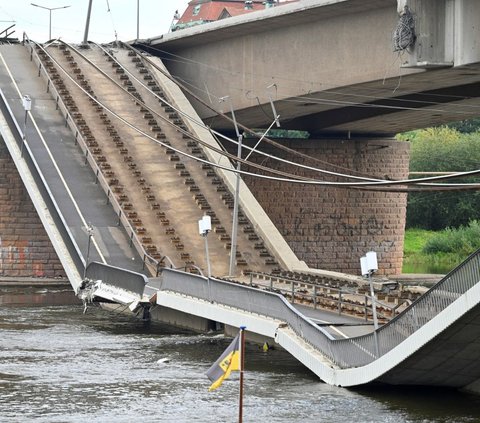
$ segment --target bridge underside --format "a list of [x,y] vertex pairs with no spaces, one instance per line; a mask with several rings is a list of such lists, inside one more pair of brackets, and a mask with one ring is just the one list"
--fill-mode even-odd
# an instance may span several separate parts
[[[475,41],[478,37],[475,21],[480,14],[480,3],[471,0],[435,1],[430,0],[382,1],[369,0],[361,2],[354,0],[306,1],[196,27],[138,43],[139,47],[161,57],[169,70],[193,94],[202,101],[193,103],[201,117],[218,130],[233,131],[232,123],[218,118],[218,112],[230,113],[230,100],[237,120],[252,128],[267,128],[278,113],[283,129],[305,130],[318,137],[327,134],[353,134],[387,136],[404,131],[457,121],[478,116],[477,100],[480,95],[480,58]],[[398,7],[407,3],[415,17],[416,46],[400,52],[393,52],[392,34],[399,21]],[[229,101],[220,102],[223,96],[229,96]]]
[[[480,95],[480,62],[465,67],[426,71],[420,74],[401,76],[385,81],[381,80],[324,91],[319,91],[275,101],[275,110],[280,115],[281,127],[285,129],[308,131],[312,136],[338,135],[342,136],[369,135],[375,134],[380,137],[391,136],[400,132],[458,121],[478,116],[478,99]],[[235,111],[236,118],[254,128],[264,128],[269,126],[273,119],[273,113],[269,102]],[[228,121],[218,119],[218,115],[206,118],[206,122],[216,129],[227,131],[232,129]]]
[[444,331],[436,338],[419,350],[415,354],[381,377],[378,381],[390,384],[400,385],[448,386],[478,392],[480,387],[480,363],[478,359],[480,351],[480,308],[477,306]]

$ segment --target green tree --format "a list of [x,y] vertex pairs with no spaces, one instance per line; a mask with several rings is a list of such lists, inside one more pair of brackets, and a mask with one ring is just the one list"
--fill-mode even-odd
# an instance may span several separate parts
[[[402,135],[398,138],[411,141],[411,152],[410,171],[444,172],[449,171],[468,171],[480,168],[480,133],[463,134],[454,129],[445,126],[441,127],[409,132]],[[480,219],[480,191],[454,191],[452,192],[441,192],[413,193],[409,194],[407,212],[407,227],[415,227],[436,230],[448,227],[457,227],[468,224],[471,220]],[[461,180],[457,179],[451,182],[480,182],[480,177],[469,177]]]

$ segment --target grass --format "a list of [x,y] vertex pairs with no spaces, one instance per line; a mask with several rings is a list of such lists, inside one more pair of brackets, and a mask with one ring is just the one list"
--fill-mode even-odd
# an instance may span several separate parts
[[427,241],[435,235],[435,232],[427,230],[414,228],[412,229],[407,229],[405,233],[404,248],[404,256],[407,257],[417,254],[421,253]]

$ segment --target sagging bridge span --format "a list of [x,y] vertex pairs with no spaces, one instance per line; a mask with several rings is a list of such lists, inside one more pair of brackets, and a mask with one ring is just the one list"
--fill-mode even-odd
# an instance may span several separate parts
[[[74,288],[86,298],[120,303],[133,312],[149,313],[170,323],[188,325],[186,316],[196,315],[197,329],[206,329],[213,321],[232,326],[246,324],[251,332],[276,341],[326,382],[343,386],[353,386],[376,381],[389,383],[452,386],[477,391],[480,368],[476,359],[478,332],[477,326],[479,263],[476,254],[436,286],[378,330],[341,340],[320,325],[315,313],[310,317],[285,301],[285,296],[233,282],[198,275],[204,266],[203,244],[196,227],[199,214],[210,213],[214,229],[209,244],[214,276],[226,275],[234,178],[229,161],[218,152],[205,146],[219,147],[208,129],[191,122],[182,115],[195,116],[195,111],[179,89],[166,75],[165,69],[158,59],[147,59],[127,46],[102,47],[92,43],[88,49],[80,49],[58,42],[43,46],[27,41],[25,46],[2,46],[1,80],[1,135]],[[290,276],[308,275],[311,283],[295,294],[295,282],[291,283],[290,299],[309,298],[315,306],[321,302],[322,285],[362,284],[359,278],[337,273],[312,269],[298,258],[243,182],[241,192],[241,229],[238,244],[237,266],[244,274],[293,272]],[[26,113],[20,100],[27,92],[34,99],[32,111]],[[178,271],[175,267],[190,269],[193,273]],[[214,169],[211,162],[220,164],[222,168]]]

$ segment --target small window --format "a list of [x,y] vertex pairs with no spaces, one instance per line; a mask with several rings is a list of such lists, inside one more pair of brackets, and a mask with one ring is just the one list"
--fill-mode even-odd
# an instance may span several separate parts
[[201,4],[199,4],[195,6],[193,10],[193,16],[197,16],[199,13],[201,8]]

